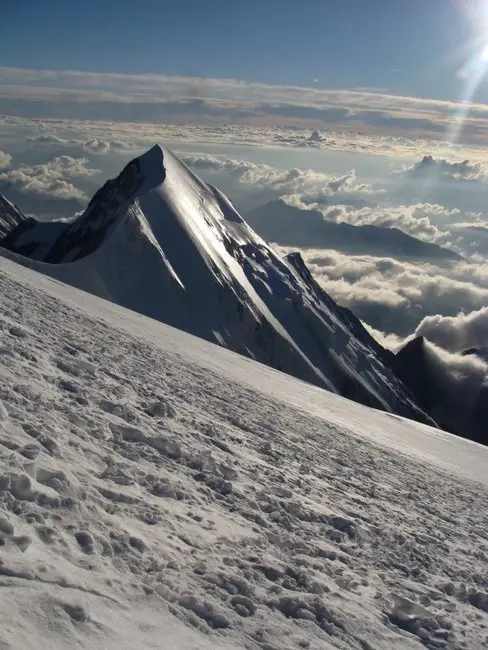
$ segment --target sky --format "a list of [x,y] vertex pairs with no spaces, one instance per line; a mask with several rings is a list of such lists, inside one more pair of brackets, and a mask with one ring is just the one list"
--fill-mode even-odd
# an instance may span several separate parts
[[[21,3],[8,1],[2,11],[0,31],[0,60],[4,66],[139,74],[143,73],[240,79],[244,81],[303,86],[314,84],[321,88],[372,88],[400,94],[457,100],[461,87],[456,75],[462,61],[462,51],[474,30],[462,5],[448,0],[376,0],[372,3],[361,0],[305,0],[299,3],[288,0],[252,0],[242,3],[219,0],[172,2],[145,0],[136,4],[129,0],[71,2],[26,0]],[[481,89],[479,97],[488,100],[487,89]]]

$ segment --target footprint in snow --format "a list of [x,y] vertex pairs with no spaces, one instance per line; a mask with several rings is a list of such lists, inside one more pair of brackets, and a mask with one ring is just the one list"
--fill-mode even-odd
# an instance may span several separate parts
[[9,329],[9,333],[13,336],[17,337],[18,338],[27,338],[28,334],[26,331],[19,326],[11,326]]
[[8,414],[7,410],[4,405],[3,402],[0,401],[0,422],[6,422],[8,419]]

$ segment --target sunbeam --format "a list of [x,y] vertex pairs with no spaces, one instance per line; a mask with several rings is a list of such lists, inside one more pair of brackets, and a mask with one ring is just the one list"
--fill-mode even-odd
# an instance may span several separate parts
[[464,126],[473,104],[474,97],[488,70],[488,2],[479,0],[472,2],[458,2],[459,7],[467,16],[472,26],[473,34],[472,42],[466,47],[471,53],[463,68],[459,71],[458,76],[464,82],[463,91],[460,98],[460,106],[446,134],[446,143],[449,148],[458,143]]

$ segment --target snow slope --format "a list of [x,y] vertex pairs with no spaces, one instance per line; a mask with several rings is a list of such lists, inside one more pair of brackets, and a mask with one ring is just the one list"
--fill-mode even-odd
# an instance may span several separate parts
[[0,637],[4,648],[239,648],[277,650],[292,648],[392,649],[415,648],[482,649],[488,641],[488,605],[486,567],[488,548],[488,449],[431,428],[353,403],[265,366],[0,258],[0,594]]

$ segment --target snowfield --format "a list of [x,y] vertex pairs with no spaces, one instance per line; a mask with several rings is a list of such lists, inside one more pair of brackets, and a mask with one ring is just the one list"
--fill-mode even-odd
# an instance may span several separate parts
[[344,649],[441,648],[474,650],[488,647],[488,449],[426,426],[362,406],[40,274],[0,256],[0,647],[22,649],[101,648],[258,649],[268,650],[337,648]]

